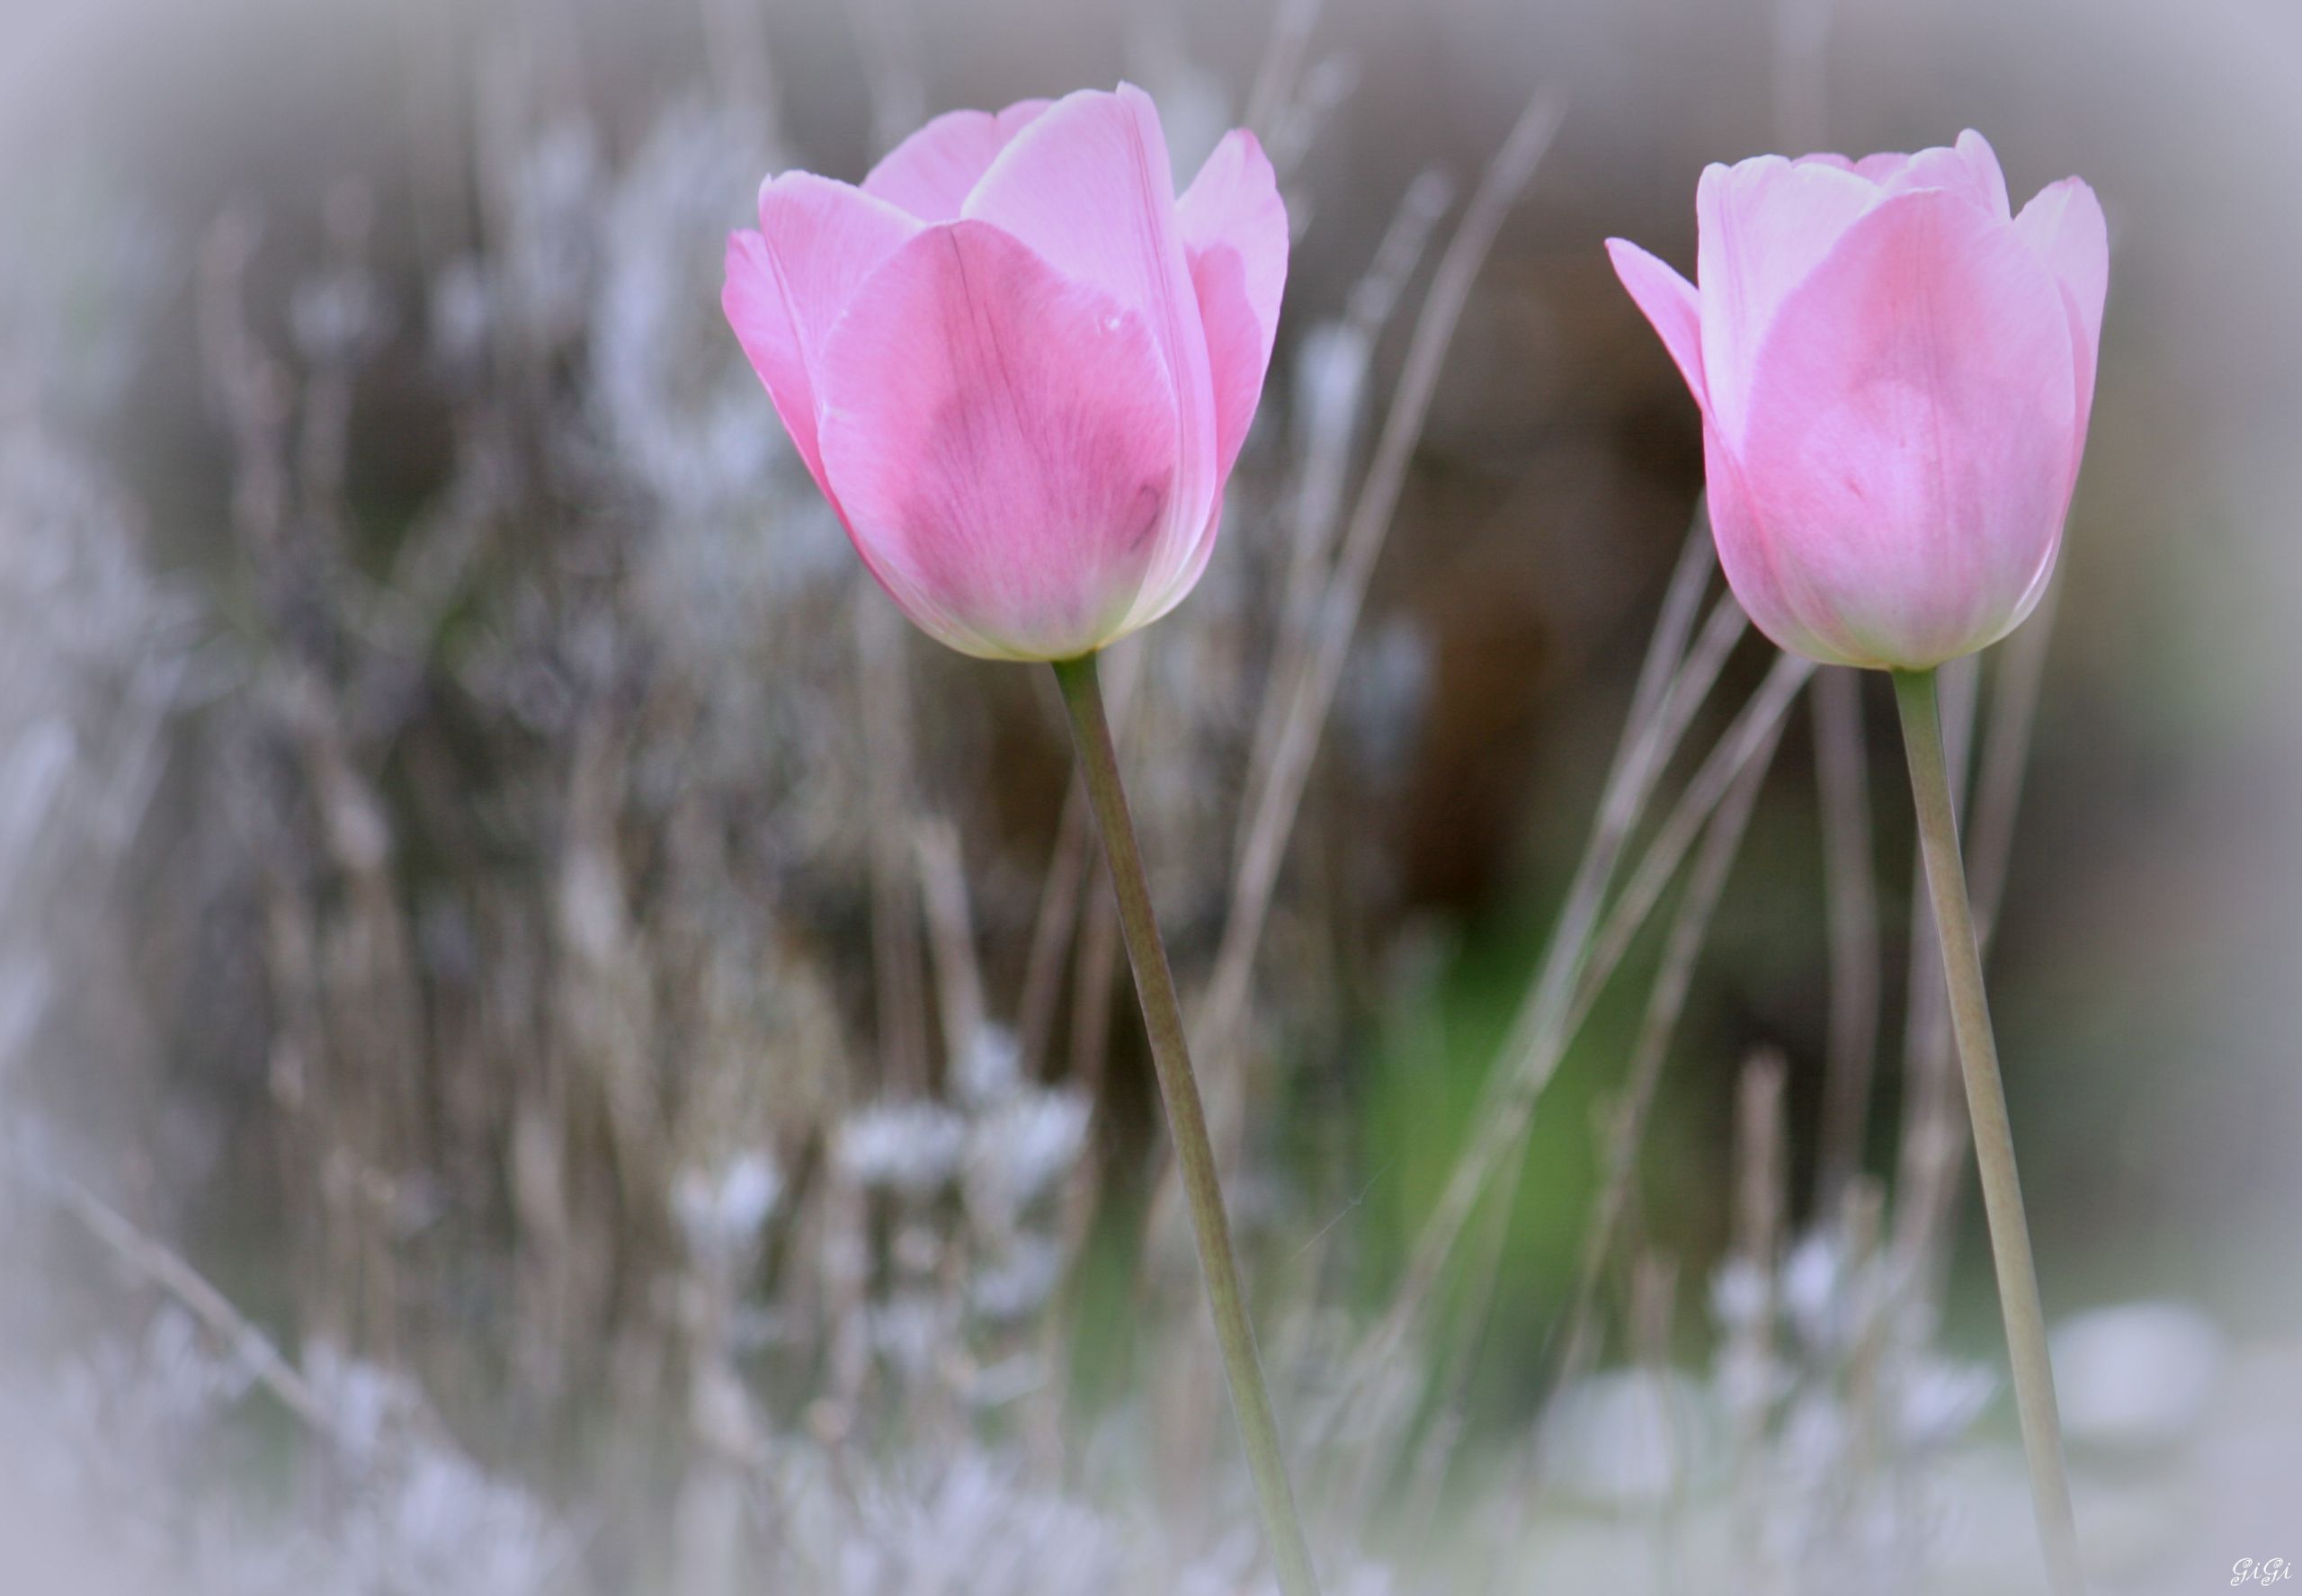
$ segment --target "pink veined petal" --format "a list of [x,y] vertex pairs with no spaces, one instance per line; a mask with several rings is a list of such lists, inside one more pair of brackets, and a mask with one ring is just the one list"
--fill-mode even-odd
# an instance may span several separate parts
[[2019,236],[1963,195],[1924,190],[1891,198],[1859,222],[1783,305],[1757,359],[1745,438],[1735,454],[1789,611],[1867,664],[1920,669],[1985,646],[2011,629],[2059,541],[2077,446],[2069,324],[2058,284]]
[[963,217],[994,224],[1020,240],[1061,274],[1094,287],[1145,317],[1169,376],[1180,448],[1175,486],[1156,544],[1147,588],[1164,592],[1188,569],[1214,505],[1220,474],[1209,345],[1176,217],[1168,152],[1155,106],[1144,92],[1124,83],[1114,94],[1086,90],[1065,97],[1020,133],[999,156],[965,202]]
[[2074,177],[2047,186],[2025,206],[2013,227],[2045,263],[2061,286],[2070,308],[2078,400],[2078,430],[2082,445],[2090,422],[2107,285],[2109,253],[2106,223],[2097,198],[2089,185]]
[[825,347],[821,386],[824,461],[853,541],[873,573],[914,621],[952,647],[986,658],[1059,659],[1088,653],[1118,637],[1154,563],[1174,486],[1177,450],[1173,399],[1144,316],[1093,287],[1059,275],[1021,243],[990,225],[963,219],[929,228],[888,260]]
[[1929,188],[1941,189],[1964,195],[2003,221],[2012,218],[2011,205],[2003,174],[1994,150],[1981,134],[1969,129],[1960,134],[1953,148],[1929,147],[1907,157],[1896,157],[1902,164],[1880,180],[1887,195]]
[[810,473],[828,495],[817,435],[816,375],[823,340],[862,281],[919,229],[916,221],[852,187],[807,173],[793,171],[765,183],[760,195],[761,231],[739,231],[729,236],[722,308]]
[[958,218],[965,199],[997,156],[1015,136],[1048,109],[1052,102],[1028,98],[995,113],[976,110],[957,110],[934,118],[903,140],[874,166],[861,185],[864,191],[929,223]]
[[1703,364],[1711,413],[1732,446],[1743,436],[1752,364],[1777,308],[1857,218],[1879,201],[1876,184],[1824,162],[1794,163],[1766,156],[1727,167],[1715,164],[1704,171],[1698,187],[1698,283],[1701,298]]
[[1792,609],[1771,548],[1753,510],[1739,468],[1715,426],[1705,421],[1703,432],[1708,515],[1722,570],[1737,601],[1753,625],[1780,647],[1827,664],[1848,664],[1865,663],[1850,655],[1843,645],[1819,634]]
[[1709,411],[1701,338],[1702,303],[1697,290],[1665,263],[1634,243],[1618,238],[1609,238],[1605,244],[1619,279],[1662,340],[1699,406]]
[[1253,133],[1236,129],[1224,136],[1177,204],[1177,217],[1207,338],[1214,397],[1219,495],[1258,406],[1273,346],[1286,277],[1289,241],[1288,218],[1271,166]]

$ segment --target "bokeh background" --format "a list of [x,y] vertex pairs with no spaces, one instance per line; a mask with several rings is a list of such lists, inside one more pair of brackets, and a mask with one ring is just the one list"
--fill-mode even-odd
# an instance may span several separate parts
[[[1278,357],[1207,581],[1114,666],[1147,850],[1221,1122],[1260,1324],[1324,1565],[1343,1591],[2036,1589],[1989,1273],[1914,894],[1907,800],[1883,683],[1796,686],[1683,551],[1701,484],[1695,412],[1600,247],[1627,235],[1690,271],[1700,166],[1777,148],[1906,149],[1985,129],[2019,199],[2074,171],[2103,197],[2114,254],[2097,408],[2054,603],[1950,695],[1971,706],[1975,846],[1995,858],[1994,996],[2091,1549],[2102,1590],[2189,1592],[2302,1548],[2302,22],[2272,2],[1266,0],[1162,5],[1019,0],[503,0],[16,4],[0,64],[0,1588],[12,1592],[1243,1592],[1263,1577],[1124,970],[1048,682],[914,638],[859,572],[718,314],[719,250],[764,173],[794,165],[851,179],[929,113],[1131,78],[1157,96],[1183,177],[1227,126],[1254,125],[1278,162],[1298,234]],[[1655,635],[1690,691],[1684,736],[1594,899],[1578,876]],[[1646,860],[1660,902],[1553,1056],[1527,1044],[1530,992],[1591,951],[1575,906],[1636,895]],[[1745,727],[1757,739],[1680,870],[1660,873],[1681,796]],[[1533,1070],[1523,1128],[1493,1083]]]

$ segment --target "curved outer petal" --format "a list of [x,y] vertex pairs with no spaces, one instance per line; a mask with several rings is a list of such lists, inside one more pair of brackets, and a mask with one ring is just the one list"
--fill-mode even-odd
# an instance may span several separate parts
[[2062,288],[2071,317],[2076,378],[2079,439],[2082,448],[2091,416],[2108,275],[2108,243],[2106,223],[2096,196],[2087,184],[2074,177],[2051,184],[2032,199],[2015,220],[2015,229],[2039,255]]
[[1778,646],[1830,664],[1869,664],[1842,638],[1826,636],[1793,611],[1777,567],[1774,554],[1754,512],[1740,468],[1715,426],[1705,421],[1703,432],[1708,516],[1722,570],[1737,601],[1753,625]]
[[1618,238],[1609,238],[1605,245],[1619,281],[1662,340],[1697,402],[1708,415],[1709,406],[1706,382],[1701,338],[1702,303],[1697,290],[1666,263],[1635,244]]
[[1698,185],[1698,280],[1702,303],[1702,348],[1711,412],[1730,442],[1739,446],[1744,432],[1752,365],[1777,309],[1853,222],[1878,201],[1880,192],[1876,183],[1828,163],[1764,156],[1729,167],[1715,165],[1706,169]]
[[1174,407],[1146,317],[1093,286],[1058,274],[1022,243],[986,223],[960,220],[926,229],[878,271],[825,346],[821,386],[824,463],[854,542],[876,576],[915,622],[950,646],[986,658],[1061,659],[1088,653],[1118,637],[1155,559],[1175,483],[1178,455]]
[[1961,194],[2003,221],[2011,218],[2011,205],[2003,174],[1993,148],[1982,135],[1971,129],[1961,132],[1953,148],[1932,147],[1900,160],[1900,165],[1877,177],[1887,196],[1925,189],[1940,189]]
[[874,166],[861,185],[863,191],[929,223],[958,218],[964,201],[989,165],[1013,138],[1050,106],[1048,100],[1032,99],[1016,103],[995,113],[975,110],[954,111],[934,118],[899,143]]
[[1287,272],[1289,240],[1288,218],[1271,165],[1253,132],[1236,129],[1220,140],[1177,204],[1177,215],[1209,346],[1215,403],[1219,480],[1227,480],[1257,408],[1274,343]]
[[1947,188],[1962,192],[2003,218],[2011,215],[2011,206],[1995,153],[1982,134],[1969,129],[1961,133],[1953,147],[1929,148],[1914,155],[1887,151],[1852,159],[1837,153],[1817,152],[1794,158],[1792,165],[1818,164],[1860,176],[1879,187],[1883,196],[1925,188]]
[[727,252],[722,308],[818,486],[830,495],[819,448],[816,413],[817,371],[823,341],[862,281],[920,229],[917,221],[848,185],[795,171],[763,183],[760,198],[761,230],[731,233]]
[[1878,152],[1856,159],[1834,152],[1814,152],[1793,158],[1792,165],[1818,164],[1860,175],[1875,183],[1882,184],[1889,181],[1910,163],[1912,156],[1901,152]]
[[2070,327],[2059,285],[2020,236],[1962,194],[1937,189],[1888,199],[1854,226],[1781,308],[1754,365],[1745,436],[1732,448],[1789,612],[1860,664],[1920,669],[1994,642],[2017,623],[2057,548],[2078,450]]
[[1219,472],[1209,348],[1173,201],[1170,159],[1155,106],[1143,91],[1123,84],[1115,94],[1084,90],[1064,98],[1023,129],[996,158],[965,203],[963,216],[993,224],[1019,239],[1058,273],[1098,290],[1144,317],[1168,375],[1179,447],[1174,484],[1154,540],[1143,593],[1162,603],[1202,560],[1202,540],[1213,521]]

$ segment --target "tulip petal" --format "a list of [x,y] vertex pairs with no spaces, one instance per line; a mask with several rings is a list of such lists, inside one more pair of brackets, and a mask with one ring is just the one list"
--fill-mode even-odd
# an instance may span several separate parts
[[1178,220],[1205,327],[1214,392],[1219,478],[1227,479],[1257,408],[1273,346],[1286,277],[1289,237],[1288,218],[1270,162],[1252,132],[1236,129],[1220,140],[1177,204]]
[[1791,608],[1772,548],[1754,512],[1740,468],[1714,425],[1703,426],[1707,512],[1722,570],[1740,606],[1755,627],[1779,646],[1828,664],[1864,664],[1842,639],[1825,638]]
[[2026,205],[2014,224],[2017,232],[2032,246],[2060,284],[2069,307],[2076,368],[2080,436],[2083,441],[2091,415],[2107,285],[2109,254],[2106,223],[2098,199],[2087,183],[2074,177],[2047,186]]
[[1879,188],[1861,176],[1823,162],[1793,163],[1768,156],[1727,167],[1715,164],[1704,171],[1698,187],[1698,281],[1703,303],[1702,333],[1703,364],[1712,414],[1730,443],[1738,446],[1744,432],[1752,365],[1777,309],[1853,222],[1879,201]]
[[990,165],[1013,138],[1048,109],[1051,103],[1041,98],[1018,102],[995,113],[975,110],[954,111],[934,118],[902,141],[874,166],[861,184],[863,191],[928,223],[958,218],[963,202]]
[[993,224],[1020,240],[1061,274],[1099,290],[1145,317],[1169,375],[1180,446],[1176,481],[1147,587],[1164,591],[1189,567],[1213,511],[1219,477],[1209,350],[1176,217],[1168,152],[1155,105],[1143,91],[1123,84],[1115,94],[1085,90],[1065,97],[1021,132],[995,159],[963,207],[964,217]]
[[1701,300],[1697,290],[1667,264],[1633,242],[1611,237],[1605,244],[1619,279],[1662,340],[1699,405],[1708,409],[1701,339]]
[[803,459],[820,487],[829,494],[817,440],[817,368],[824,338],[863,280],[919,229],[913,218],[848,185],[801,172],[791,172],[763,184],[760,200],[760,231],[741,230],[729,236],[722,300],[724,311]]
[[1814,632],[1842,639],[1861,664],[1919,669],[1987,645],[2015,625],[2058,544],[2077,452],[2070,327],[2057,283],[2022,239],[1965,195],[1933,189],[1897,195],[1861,218],[1782,305],[1757,359],[1744,438],[1735,452],[1756,521],[1763,526],[1788,608]]
[[912,620],[950,646],[986,658],[1061,659],[1090,652],[1117,637],[1161,548],[1179,458],[1173,402],[1150,328],[1142,314],[1087,284],[1058,274],[1022,244],[987,224],[963,219],[926,229],[883,264],[825,344],[821,385],[825,464],[854,542],[874,574]]
[[1878,179],[1887,196],[1923,189],[1938,189],[1958,193],[1983,207],[2001,221],[2012,218],[2011,204],[2003,174],[1993,148],[1982,135],[1971,129],[1961,132],[1953,148],[1928,148],[1908,157],[1896,157],[1901,164]]
[[2003,171],[1994,148],[1981,133],[1969,128],[1960,133],[1954,146],[1955,152],[1965,161],[1975,181],[1987,196],[1990,209],[2001,219],[2011,218],[2012,212]]
[[1906,153],[1879,152],[1856,159],[1834,152],[1815,152],[1793,158],[1793,165],[1817,164],[1860,175],[1874,183],[1882,185],[1890,181],[1908,165],[1913,157]]

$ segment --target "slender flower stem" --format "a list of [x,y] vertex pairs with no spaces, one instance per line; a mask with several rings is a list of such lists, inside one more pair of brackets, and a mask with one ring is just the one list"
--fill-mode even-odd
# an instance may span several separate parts
[[1102,835],[1156,1071],[1174,1142],[1235,1411],[1243,1438],[1280,1584],[1284,1596],[1318,1596],[1316,1577],[1299,1520],[1236,1263],[1204,1111],[1188,1051],[1182,1012],[1156,921],[1099,685],[1094,655],[1054,664],[1071,726],[1081,771]]
[[1946,768],[1934,671],[1893,673],[1912,781],[1920,835],[1972,1124],[2038,1525],[2055,1596],[2083,1596],[2083,1586],[2040,1298]]

